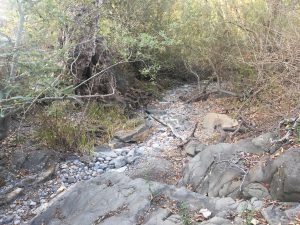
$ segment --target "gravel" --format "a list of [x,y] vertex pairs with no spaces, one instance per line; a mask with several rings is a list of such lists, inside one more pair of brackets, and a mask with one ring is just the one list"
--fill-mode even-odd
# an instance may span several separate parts
[[[161,156],[161,149],[174,149],[178,144],[176,139],[172,136],[167,128],[158,124],[157,129],[152,134],[144,143],[131,144],[130,146],[112,150],[107,146],[97,146],[92,157],[89,157],[89,160],[85,160],[84,157],[71,157],[66,161],[59,164],[57,168],[55,178],[42,184],[35,190],[22,196],[10,204],[4,211],[0,211],[0,224],[20,224],[29,220],[34,215],[34,211],[39,207],[44,208],[51,199],[80,181],[92,179],[92,178],[111,170],[122,172],[126,171],[129,164],[134,164],[138,158],[156,154]],[[177,117],[180,113],[183,115],[188,115],[184,106],[180,108],[177,104],[166,110],[164,115],[161,115],[161,119],[169,117]],[[179,89],[179,92],[167,92],[167,103],[176,102],[181,94]],[[180,134],[184,137],[188,137],[191,127],[186,127],[186,124],[181,124],[181,130],[186,130]],[[9,188],[8,186],[0,188],[0,193]]]

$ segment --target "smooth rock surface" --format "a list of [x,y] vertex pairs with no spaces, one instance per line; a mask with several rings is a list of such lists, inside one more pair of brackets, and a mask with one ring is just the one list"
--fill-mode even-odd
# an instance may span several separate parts
[[204,117],[203,122],[203,128],[207,130],[208,132],[212,132],[216,127],[216,126],[220,126],[223,128],[230,128],[234,127],[238,125],[238,121],[229,117],[228,115],[216,113],[209,113]]
[[[137,179],[133,180],[119,173],[108,173],[89,181],[78,183],[63,194],[54,199],[44,211],[39,212],[37,216],[29,223],[32,225],[39,225],[43,224],[60,225],[72,224],[73,225],[88,225],[95,224],[116,225],[116,224],[129,225],[137,224],[141,221],[145,224],[151,225],[153,224],[174,225],[182,224],[178,216],[174,215],[163,222],[163,217],[167,212],[163,208],[164,202],[155,206],[155,210],[148,211],[152,204],[151,199],[154,196],[164,196],[164,198],[186,203],[191,210],[199,210],[202,208],[206,208],[214,214],[218,213],[222,211],[235,210],[233,206],[235,204],[233,200],[229,198],[220,205],[220,199],[208,198],[199,194],[193,193],[183,188],[177,189],[173,186],[152,182],[148,182],[142,179]],[[220,221],[226,221],[216,217],[213,224],[219,224]]]
[[135,166],[133,170],[128,171],[128,175],[133,178],[142,178],[146,180],[157,181],[161,182],[166,181],[168,177],[172,176],[172,170],[173,170],[171,162],[162,158],[152,157],[148,157],[147,159],[139,161]]

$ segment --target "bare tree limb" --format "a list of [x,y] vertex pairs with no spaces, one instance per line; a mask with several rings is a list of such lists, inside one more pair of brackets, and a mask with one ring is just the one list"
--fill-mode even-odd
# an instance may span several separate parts
[[192,67],[187,61],[183,60],[184,64],[186,68],[187,69],[197,78],[198,88],[199,94],[201,91],[200,81],[200,77],[192,68]]
[[19,48],[21,41],[24,28],[25,16],[22,3],[22,0],[17,0],[17,4],[19,16],[19,20],[18,27],[15,44],[14,47],[13,55],[10,67],[10,80],[12,83],[15,79],[17,70],[17,66],[19,54],[18,48]]

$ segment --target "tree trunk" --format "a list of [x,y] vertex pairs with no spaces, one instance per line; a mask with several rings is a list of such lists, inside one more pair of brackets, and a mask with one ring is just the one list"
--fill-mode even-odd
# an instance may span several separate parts
[[8,132],[9,126],[9,118],[7,117],[0,117],[0,141],[6,138]]
[[75,93],[83,95],[90,94],[108,94],[113,92],[114,88],[114,77],[111,71],[109,70],[103,73],[100,72],[104,70],[110,65],[111,61],[103,39],[97,35],[99,29],[98,25],[100,16],[99,3],[94,2],[89,4],[83,4],[73,7],[69,12],[70,20],[73,21],[69,26],[66,32],[66,39],[62,42],[71,46],[69,53],[69,59],[67,63],[67,67],[72,77],[73,82],[76,87]]

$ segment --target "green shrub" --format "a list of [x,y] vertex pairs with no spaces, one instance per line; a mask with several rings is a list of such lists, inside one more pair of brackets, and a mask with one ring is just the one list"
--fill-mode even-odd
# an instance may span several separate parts
[[71,151],[88,152],[92,151],[95,144],[105,143],[109,141],[117,130],[125,130],[132,129],[141,124],[142,120],[138,118],[130,119],[125,115],[124,110],[117,106],[106,106],[96,103],[91,103],[79,108],[75,108],[69,101],[64,101],[62,102],[54,102],[43,111],[38,117],[38,127],[34,133],[36,138],[49,147],[63,151],[64,150]]
[[107,106],[95,103],[91,103],[87,108],[87,117],[88,117],[91,124],[94,124],[103,127],[105,127],[106,131],[106,136],[105,134],[102,138],[102,142],[106,142],[110,140],[115,132],[121,130],[128,130],[132,129],[136,127],[142,123],[142,120],[139,118],[129,119],[124,110],[120,107],[116,105],[111,105]]
[[70,102],[55,102],[48,107],[38,116],[39,124],[38,128],[35,133],[35,136],[49,147],[54,148],[61,150],[73,151],[88,152],[92,150],[94,145],[95,139],[95,135],[94,130],[89,130],[87,122],[83,122],[81,118],[72,117],[70,109]]

